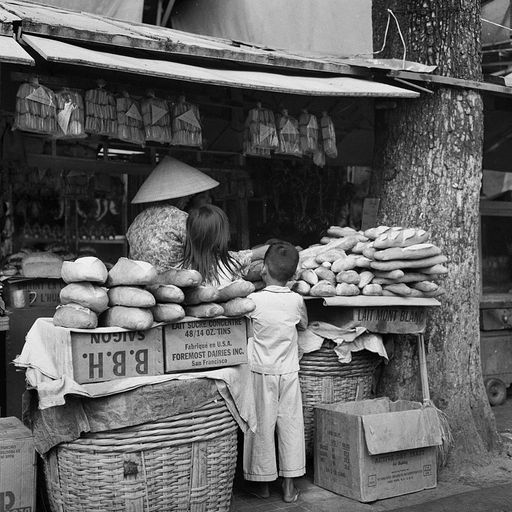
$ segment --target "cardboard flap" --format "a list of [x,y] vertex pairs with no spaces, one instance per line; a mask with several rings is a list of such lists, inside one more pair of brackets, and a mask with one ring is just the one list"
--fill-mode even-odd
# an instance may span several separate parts
[[441,430],[436,410],[430,406],[422,409],[409,410],[367,415],[362,416],[364,435],[369,453],[373,455],[432,446],[441,444]]

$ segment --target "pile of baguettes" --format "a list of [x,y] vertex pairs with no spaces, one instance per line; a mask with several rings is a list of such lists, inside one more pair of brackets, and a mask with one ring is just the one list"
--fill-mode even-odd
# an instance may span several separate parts
[[438,246],[429,242],[430,234],[423,229],[381,226],[363,231],[357,231],[348,227],[332,226],[318,244],[301,251],[297,280],[292,285],[292,289],[300,294],[319,297],[364,295],[371,296],[428,297],[436,297],[444,293],[443,289],[434,281],[449,272],[445,265],[447,258]]
[[97,327],[120,327],[132,330],[147,330],[156,322],[178,322],[186,316],[201,318],[213,318],[221,315],[230,317],[241,316],[252,311],[256,305],[247,296],[255,290],[254,285],[248,281],[240,280],[223,287],[201,285],[203,278],[199,272],[192,270],[172,270],[159,274],[153,266],[146,262],[122,258],[108,271],[103,262],[95,257],[84,257],[71,262],[62,263],[61,277],[68,284],[60,291],[60,303],[53,317],[54,325],[74,329],[93,329]]

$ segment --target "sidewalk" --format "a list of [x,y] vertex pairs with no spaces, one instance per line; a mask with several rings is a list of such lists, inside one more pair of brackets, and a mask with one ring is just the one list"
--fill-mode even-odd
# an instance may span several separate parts
[[[512,512],[512,473],[509,484],[503,484],[503,479],[492,481],[480,481],[476,478],[470,479],[471,483],[444,481],[442,477],[436,488],[365,504],[330,492],[313,484],[312,469],[309,469],[305,477],[297,480],[297,486],[301,492],[298,501],[292,504],[287,504],[282,501],[280,483],[274,482],[271,487],[271,498],[261,499],[253,496],[244,491],[244,482],[238,472],[235,481],[231,512],[384,512]],[[505,404],[494,408],[498,431],[511,440],[509,451],[512,455],[512,396]]]

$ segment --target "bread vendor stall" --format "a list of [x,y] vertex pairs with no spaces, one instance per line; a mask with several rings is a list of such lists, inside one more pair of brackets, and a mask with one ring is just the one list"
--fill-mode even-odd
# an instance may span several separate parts
[[29,390],[25,397],[24,420],[31,426],[37,450],[42,456],[48,498],[53,510],[78,511],[84,509],[121,511],[131,507],[152,510],[229,510],[232,485],[237,457],[237,430],[255,429],[254,401],[246,363],[247,323],[239,306],[248,302],[239,300],[255,289],[251,282],[235,282],[220,289],[200,285],[202,278],[196,271],[171,271],[159,275],[150,263],[121,258],[109,272],[98,258],[86,257],[62,264],[62,278],[67,283],[60,295],[61,304],[52,318],[38,318],[29,332],[21,354],[15,361],[16,366],[25,370]]

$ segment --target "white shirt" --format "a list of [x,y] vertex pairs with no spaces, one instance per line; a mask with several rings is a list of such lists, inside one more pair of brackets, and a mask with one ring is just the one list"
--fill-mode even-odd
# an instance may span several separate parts
[[271,285],[260,291],[248,295],[256,304],[255,310],[248,315],[253,321],[253,335],[248,341],[248,360],[251,370],[257,373],[273,375],[280,375],[299,371],[298,348],[298,336],[297,329],[304,330],[307,326],[307,313],[303,297],[286,287]]

